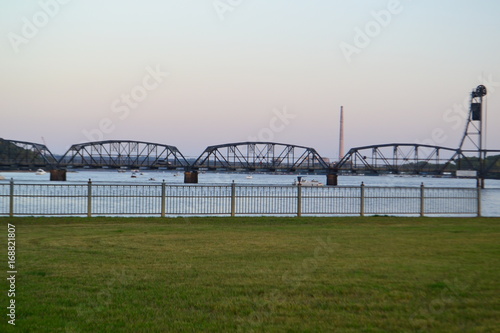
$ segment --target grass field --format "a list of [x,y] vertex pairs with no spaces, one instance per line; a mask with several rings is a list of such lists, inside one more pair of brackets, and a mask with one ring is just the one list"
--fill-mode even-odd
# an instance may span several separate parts
[[500,218],[401,218],[379,217],[353,218],[167,218],[2,218],[2,243],[4,275],[7,270],[7,222],[16,226],[16,326],[8,325],[9,283],[3,278],[1,303],[4,312],[0,332],[232,332],[415,332],[500,332]]

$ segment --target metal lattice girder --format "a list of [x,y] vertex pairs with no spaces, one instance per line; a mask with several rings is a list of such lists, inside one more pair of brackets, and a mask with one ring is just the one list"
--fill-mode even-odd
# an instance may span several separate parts
[[287,171],[304,170],[324,170],[328,168],[327,164],[314,148],[293,145],[270,142],[238,142],[212,146],[207,147],[194,163],[193,168],[223,169],[232,170],[240,169],[251,170]]
[[58,162],[48,148],[42,144],[22,141],[8,140],[0,138],[0,166],[9,167],[15,166],[18,167],[52,167]]
[[123,140],[119,141],[110,140],[104,141],[90,142],[72,145],[59,162],[60,166],[87,167],[107,167],[116,168],[123,167],[138,168],[142,167],[147,168],[156,168],[160,167],[177,168],[185,168],[189,166],[188,162],[176,147],[172,146],[154,143],[146,142]]
[[482,149],[482,143],[483,121],[482,117],[483,99],[487,92],[485,85],[480,85],[472,91],[470,97],[470,104],[469,113],[463,136],[460,142],[459,149],[466,150],[466,146],[469,146],[479,154]]
[[[337,170],[348,170],[352,172],[388,173],[427,174],[439,174],[450,171],[456,170],[459,161],[463,160],[468,163],[460,150],[444,147],[419,144],[397,143],[391,144],[374,145],[352,148],[336,166]],[[473,167],[470,163],[467,167]]]

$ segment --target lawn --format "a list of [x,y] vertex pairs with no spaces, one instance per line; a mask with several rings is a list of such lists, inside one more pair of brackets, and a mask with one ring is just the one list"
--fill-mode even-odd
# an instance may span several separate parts
[[3,312],[0,332],[232,332],[324,332],[500,332],[500,218],[400,218],[394,217],[308,218],[221,218],[217,217],[164,219],[158,218],[1,218],[4,277],[8,277],[7,240],[7,223],[16,226],[16,326],[8,325],[9,283],[3,278],[1,301]]

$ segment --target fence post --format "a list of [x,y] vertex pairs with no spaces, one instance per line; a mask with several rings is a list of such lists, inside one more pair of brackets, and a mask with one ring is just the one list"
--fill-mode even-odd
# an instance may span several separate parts
[[424,184],[422,181],[420,188],[420,216],[423,217],[425,213],[425,203],[424,188]]
[[12,217],[14,216],[14,181],[12,177],[10,180],[10,186],[9,203],[9,216]]
[[165,217],[166,209],[166,184],[164,179],[161,185],[161,217]]
[[301,217],[302,215],[302,185],[300,181],[299,180],[297,187],[297,217]]
[[87,217],[91,217],[92,215],[92,183],[91,179],[89,179],[88,184],[87,202]]
[[236,185],[234,181],[234,179],[231,185],[231,216],[233,217],[235,216],[236,208]]
[[477,187],[477,217],[481,217],[482,216],[481,197],[481,187]]
[[365,214],[365,185],[363,181],[360,186],[360,216],[364,216]]

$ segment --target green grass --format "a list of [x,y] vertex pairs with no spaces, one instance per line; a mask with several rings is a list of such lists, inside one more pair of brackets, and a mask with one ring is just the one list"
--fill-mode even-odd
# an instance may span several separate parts
[[16,327],[7,324],[8,288],[6,280],[1,284],[2,332],[164,332],[179,331],[229,332],[316,332],[325,331],[348,332],[498,332],[500,325],[500,218],[393,218],[387,217],[339,218],[219,218],[167,218],[2,218],[1,248],[5,273],[7,269],[6,249],[7,223],[15,224],[17,231]]

